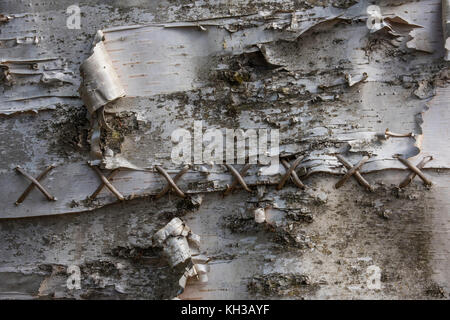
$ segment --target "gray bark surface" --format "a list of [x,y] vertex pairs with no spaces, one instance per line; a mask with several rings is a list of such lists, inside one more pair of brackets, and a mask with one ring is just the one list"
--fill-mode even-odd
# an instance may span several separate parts
[[[260,299],[447,299],[450,291],[450,196],[449,173],[450,163],[448,49],[448,0],[376,1],[384,18],[384,27],[371,33],[366,23],[369,1],[157,1],[80,1],[81,29],[66,28],[70,0],[51,2],[40,0],[24,2],[0,0],[0,237],[0,299]],[[273,175],[260,175],[263,166],[254,163],[243,177],[251,193],[238,184],[230,196],[222,195],[235,179],[225,165],[194,165],[175,182],[186,198],[171,190],[158,200],[157,196],[168,182],[154,166],[159,165],[173,177],[184,167],[171,161],[171,133],[179,127],[193,132],[194,120],[201,121],[204,129],[278,129],[280,133],[280,155],[291,161],[303,157],[295,171],[306,189],[297,188],[290,177],[280,191],[276,187],[287,170],[282,166]],[[174,240],[156,243],[154,235],[176,217],[183,221],[191,253],[184,257]],[[31,182],[15,170],[18,165],[35,178],[51,164],[56,166],[39,181],[56,201],[49,201],[35,186],[21,204],[14,204]],[[426,187],[418,175],[404,189],[397,186],[412,172],[395,157],[398,153],[416,166],[426,156],[434,157],[420,170],[433,184]],[[373,189],[372,193],[351,176],[338,190],[335,186],[348,170],[335,156],[339,154],[353,166],[366,156],[370,157],[358,171]],[[88,198],[103,182],[87,162],[99,164],[105,176],[119,168],[110,182],[126,200],[119,201],[106,185],[94,200]],[[207,256],[207,282],[189,275],[185,289],[179,282],[183,275],[202,267],[201,256]],[[70,289],[68,283],[72,266],[80,267],[80,288]],[[380,289],[370,288],[373,267],[380,270]],[[264,207],[264,223],[255,223],[254,210]],[[193,250],[191,233],[200,236],[200,247]],[[388,136],[387,131],[407,137]],[[184,262],[171,267],[176,259]],[[243,165],[233,165],[239,172]]]

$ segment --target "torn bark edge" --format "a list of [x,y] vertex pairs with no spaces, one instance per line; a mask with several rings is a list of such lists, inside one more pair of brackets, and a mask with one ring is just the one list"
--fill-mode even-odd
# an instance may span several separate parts
[[[381,30],[387,30],[391,35],[396,36],[400,35],[406,32],[408,35],[414,29],[419,28],[423,28],[423,26],[411,23],[397,15],[393,15],[391,16],[381,16],[381,23],[370,29],[370,33],[377,32]],[[409,30],[401,30],[400,26],[407,27]]]
[[442,17],[443,29],[444,41],[445,51],[444,60],[449,61],[450,61],[450,0],[442,0]]
[[337,23],[343,21],[347,21],[352,20],[343,16],[342,18],[342,14],[334,15],[316,22],[310,25],[300,28],[299,22],[296,17],[296,12],[291,13],[291,23],[288,29],[289,35],[284,37],[280,37],[279,39],[267,42],[263,42],[255,44],[255,47],[257,47],[263,56],[266,62],[270,67],[275,68],[283,69],[286,67],[284,65],[276,63],[267,51],[268,50],[268,46],[271,42],[284,41],[290,42],[295,41],[301,37],[305,33],[315,28],[320,27],[328,23]]
[[411,23],[408,21],[397,15],[381,16],[380,13],[375,13],[371,15],[369,13],[369,18],[381,19],[381,22],[374,24],[372,28],[369,27],[371,33],[383,31],[383,30],[394,37],[404,36],[408,35],[410,38],[406,44],[407,48],[425,52],[428,53],[432,53],[433,50],[422,46],[418,46],[414,41],[413,31],[418,28],[423,28],[423,26]]

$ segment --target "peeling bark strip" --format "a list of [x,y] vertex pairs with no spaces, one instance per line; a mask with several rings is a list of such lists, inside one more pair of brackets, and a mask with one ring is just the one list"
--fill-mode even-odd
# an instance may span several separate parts
[[[117,68],[123,85],[126,85],[126,94],[133,96],[150,96],[154,94],[188,90],[204,86],[204,84],[196,79],[198,75],[196,70],[209,61],[210,56],[216,55],[237,54],[258,51],[257,44],[283,39],[292,40],[299,36],[317,23],[333,19],[336,15],[331,8],[325,8],[321,10],[311,9],[306,12],[300,11],[295,13],[299,18],[297,28],[292,30],[278,30],[274,33],[273,26],[278,24],[283,25],[291,22],[291,13],[272,13],[268,16],[261,14],[253,14],[243,17],[235,17],[211,19],[195,22],[178,22],[159,24],[141,25],[106,29],[98,32],[104,36],[104,48],[111,58],[112,65]],[[253,23],[253,26],[233,32],[232,37],[227,29],[240,26],[242,20]],[[309,13],[314,13],[314,18],[310,18]],[[208,30],[202,30],[199,25]]]

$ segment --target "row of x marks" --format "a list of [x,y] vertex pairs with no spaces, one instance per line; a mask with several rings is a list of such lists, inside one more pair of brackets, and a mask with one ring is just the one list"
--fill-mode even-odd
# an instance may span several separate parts
[[[335,156],[347,170],[343,177],[334,185],[336,189],[342,187],[349,178],[353,176],[363,187],[370,191],[374,190],[367,180],[361,175],[360,170],[365,163],[369,160],[369,156],[365,156],[354,166],[340,155]],[[41,191],[48,201],[56,201],[57,199],[51,195],[49,191],[41,185],[40,181],[56,166],[50,164],[41,174],[34,178],[26,172],[20,167],[15,167],[16,171],[24,176],[31,182],[15,203],[17,205],[23,202],[34,187]],[[411,171],[399,185],[400,188],[404,188],[417,176],[422,179],[425,185],[431,185],[432,183],[421,171],[427,163],[433,159],[431,156],[426,156],[415,166],[409,161],[397,155],[395,157]],[[177,186],[176,182],[189,170],[190,166],[186,165],[172,178],[161,166],[155,166],[155,169],[166,179],[167,183],[163,189],[155,196],[156,199],[160,198],[170,191],[172,191],[182,198],[186,197],[185,193]],[[111,182],[120,169],[112,170],[106,178],[97,166],[89,164],[96,173],[102,182],[89,197],[93,201],[103,189],[105,186],[120,202],[126,199]],[[280,161],[286,171],[275,189],[281,190],[289,179],[300,189],[305,189],[305,186],[298,176],[295,170],[300,163],[303,157],[299,157],[291,164],[283,157]],[[227,186],[223,196],[230,195],[239,184],[246,192],[251,192],[243,177],[245,176],[251,165],[246,163],[239,172],[232,165],[224,164],[233,176],[234,180],[231,185]]]

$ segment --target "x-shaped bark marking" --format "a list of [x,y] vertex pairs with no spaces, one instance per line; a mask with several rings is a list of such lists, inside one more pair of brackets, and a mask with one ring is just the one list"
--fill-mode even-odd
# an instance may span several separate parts
[[421,162],[416,166],[418,167],[415,166],[407,160],[403,158],[402,158],[398,155],[393,156],[396,158],[406,166],[412,171],[400,184],[399,187],[403,188],[404,187],[408,185],[414,178],[417,175],[422,179],[425,185],[432,185],[432,183],[420,170],[421,168],[422,170],[425,165],[425,164],[433,159],[431,156],[423,158]]
[[119,171],[117,170],[112,171],[108,177],[107,179],[98,168],[99,167],[89,164],[89,165],[97,174],[101,180],[102,182],[96,190],[90,197],[92,200],[95,199],[104,186],[105,186],[116,196],[118,200],[122,201],[125,200],[124,196],[114,187],[108,179],[110,179]]
[[371,191],[373,191],[373,189],[367,181],[363,178],[359,172],[359,169],[369,160],[369,156],[365,156],[354,166],[352,166],[351,163],[347,162],[342,156],[338,155],[336,155],[336,157],[347,169],[348,170],[344,176],[334,185],[336,189],[340,188],[353,174],[359,183],[360,183],[364,186]]
[[[172,189],[180,195],[176,190],[177,189],[181,192],[183,198],[185,196],[183,192],[175,185],[176,189],[173,186],[170,181],[169,182],[170,176],[169,179],[166,178],[168,182],[161,192],[160,192],[154,197],[157,199],[161,197],[171,190]],[[190,166],[186,165],[181,171],[176,174],[172,181],[174,185],[181,177],[183,175],[189,170]],[[160,170],[161,170],[165,172],[161,167],[157,166],[156,165],[156,169],[162,174],[166,177]],[[167,176],[169,175],[166,172]],[[160,169],[159,171],[158,168]]]
[[285,167],[286,171],[285,175],[283,177],[279,183],[277,187],[277,190],[281,190],[286,182],[291,177],[293,182],[301,189],[305,189],[305,186],[301,181],[295,171],[296,168],[299,164],[303,158],[304,157],[298,157],[291,166],[290,164],[289,166],[289,162],[284,159],[281,159],[281,164]]
[[28,195],[33,189],[35,186],[44,194],[48,201],[56,201],[57,199],[50,194],[38,181],[42,180],[48,172],[49,172],[55,167],[54,165],[50,165],[35,179],[27,173],[21,168],[19,166],[15,168],[17,172],[19,172],[20,173],[31,181],[31,183],[14,204],[18,205],[23,202]]
[[[105,184],[102,179],[102,182],[98,187],[92,194],[89,198],[93,200],[95,199],[105,186]],[[119,172],[119,168],[115,169],[105,178],[108,180],[108,181],[113,179],[114,176]]]
[[[169,185],[169,189],[171,187],[174,191],[177,194],[184,199],[185,195],[179,188],[174,181],[169,175],[163,168],[159,166],[155,166],[155,168],[167,181]],[[183,170],[188,169],[184,168],[179,174],[179,177],[175,179],[178,179],[183,174],[184,174]],[[164,194],[169,190],[165,191],[165,187],[160,193],[160,194],[164,191],[163,195]]]
[[231,193],[237,185],[239,182],[241,185],[246,191],[251,192],[251,191],[246,184],[242,176],[243,175],[247,172],[250,167],[250,164],[245,164],[245,165],[241,170],[241,172],[238,172],[235,168],[228,164],[225,164],[225,165],[235,178],[231,186],[230,185],[224,193],[224,197],[225,196]]

